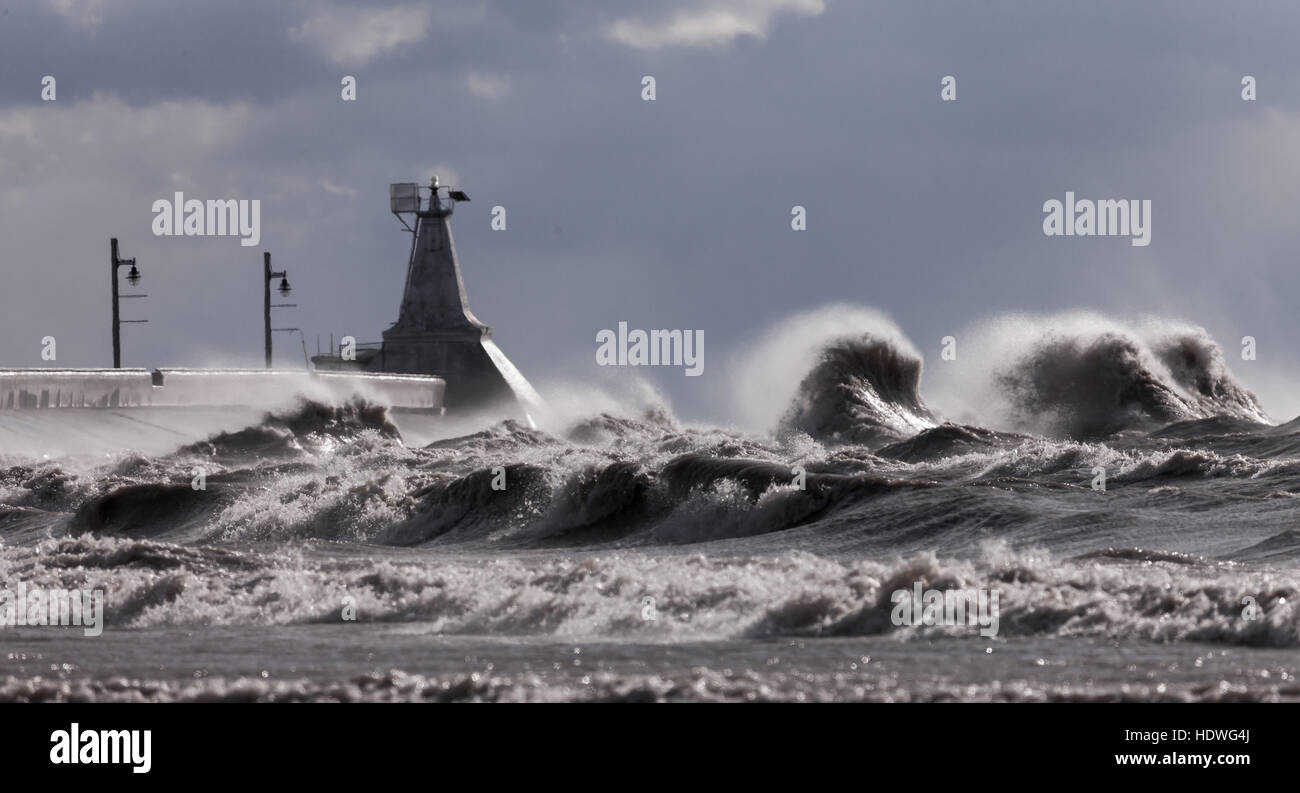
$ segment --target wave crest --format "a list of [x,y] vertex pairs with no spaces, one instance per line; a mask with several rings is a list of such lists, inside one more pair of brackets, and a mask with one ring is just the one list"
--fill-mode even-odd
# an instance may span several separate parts
[[868,333],[836,339],[824,347],[816,364],[800,383],[795,396],[780,424],[782,432],[803,432],[818,440],[869,445],[900,440],[937,425],[937,421],[922,401],[919,391],[922,363],[920,357]]
[[1221,349],[1204,329],[1182,323],[1151,319],[1130,325],[1093,314],[1072,314],[1049,317],[1006,316],[975,332],[966,343],[954,389],[966,398],[977,393],[979,418],[1012,429],[1058,438],[1095,439],[1130,430],[1150,431],[1172,423],[1224,416],[1258,425],[1271,421],[1254,394],[1232,377]]

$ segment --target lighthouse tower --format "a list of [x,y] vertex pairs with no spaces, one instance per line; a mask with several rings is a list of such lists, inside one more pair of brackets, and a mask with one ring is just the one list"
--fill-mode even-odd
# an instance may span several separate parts
[[453,411],[502,408],[531,422],[542,403],[538,394],[492,340],[492,329],[477,319],[470,310],[449,223],[456,203],[470,200],[464,192],[439,185],[435,176],[426,189],[412,183],[390,185],[390,209],[414,236],[397,323],[384,332],[380,354],[368,356],[363,365],[369,370],[399,373],[435,374],[446,379],[445,406]]

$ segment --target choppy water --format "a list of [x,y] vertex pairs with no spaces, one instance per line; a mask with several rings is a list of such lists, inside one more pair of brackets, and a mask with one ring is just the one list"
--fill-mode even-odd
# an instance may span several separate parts
[[[980,361],[963,392],[976,407],[951,424],[922,400],[920,358],[891,326],[862,321],[821,338],[773,393],[770,432],[683,425],[662,404],[612,410],[576,408],[535,428],[498,421],[431,442],[378,407],[309,405],[164,452],[45,458],[28,448],[0,449],[0,578],[32,587],[104,589],[108,628],[96,639],[66,628],[0,628],[0,699],[190,699],[1300,699],[1300,506],[1300,423],[1273,423],[1203,331],[1174,323],[1144,330],[1063,322]],[[988,639],[971,626],[899,626],[890,621],[892,591],[924,588],[998,591],[999,633]],[[194,468],[207,469],[206,491],[190,487]],[[1106,471],[1105,492],[1093,489],[1097,467]]]

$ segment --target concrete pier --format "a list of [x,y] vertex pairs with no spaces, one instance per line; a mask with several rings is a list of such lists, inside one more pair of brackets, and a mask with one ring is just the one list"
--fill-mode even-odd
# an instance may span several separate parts
[[336,404],[357,397],[393,408],[441,411],[446,382],[440,377],[419,375],[323,372],[253,369],[168,369],[0,369],[0,410],[43,410],[63,408],[104,408],[216,406],[249,406],[268,409],[290,404],[300,397]]

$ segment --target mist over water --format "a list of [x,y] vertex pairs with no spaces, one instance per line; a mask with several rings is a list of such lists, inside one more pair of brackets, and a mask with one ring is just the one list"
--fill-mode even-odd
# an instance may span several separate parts
[[[1245,698],[1293,698],[1300,597],[1300,426],[1274,423],[1232,372],[1220,347],[1196,325],[1164,320],[1121,321],[1094,314],[997,317],[957,337],[956,360],[924,357],[889,318],[867,308],[831,306],[778,322],[725,370],[734,387],[730,427],[683,423],[651,385],[632,377],[615,387],[551,382],[535,426],[480,416],[418,417],[367,403],[306,402],[265,415],[204,414],[189,425],[122,410],[82,413],[69,425],[60,411],[15,412],[0,427],[0,575],[35,586],[103,588],[108,629],[137,637],[133,647],[105,659],[83,645],[58,645],[76,670],[33,684],[34,665],[12,659],[0,671],[0,698],[114,697],[148,688],[156,698],[408,698],[433,687],[453,698],[676,698],[703,674],[718,696],[926,698],[957,689],[980,668],[998,670],[974,698],[1123,698],[1124,676],[1085,681],[1017,665],[1020,652],[1066,660],[1118,641],[1152,670],[1232,647],[1229,667],[1269,670],[1269,676],[1234,679],[1228,691]],[[1001,595],[1000,632],[991,640],[961,626],[900,627],[890,620],[890,594],[919,582],[926,588],[997,589]],[[845,641],[854,659],[881,652],[906,667],[943,641],[952,658],[937,681],[896,673],[887,688],[843,678]],[[244,663],[175,650],[177,629],[220,633],[276,679],[251,674]],[[558,643],[601,647],[595,680],[529,665]],[[381,661],[287,662],[300,640],[342,651],[364,635]],[[1161,697],[1212,699],[1223,664],[1200,665]],[[761,662],[773,639],[811,646],[802,675]],[[460,689],[464,657],[496,656],[509,672]],[[95,453],[34,455],[33,437],[73,444],[79,432]],[[744,673],[715,670],[719,658],[735,659]],[[1098,467],[1106,472],[1105,490],[1093,487]],[[204,470],[205,489],[192,487],[195,470]],[[192,683],[195,663],[210,683]],[[1243,619],[1247,597],[1260,611]]]

